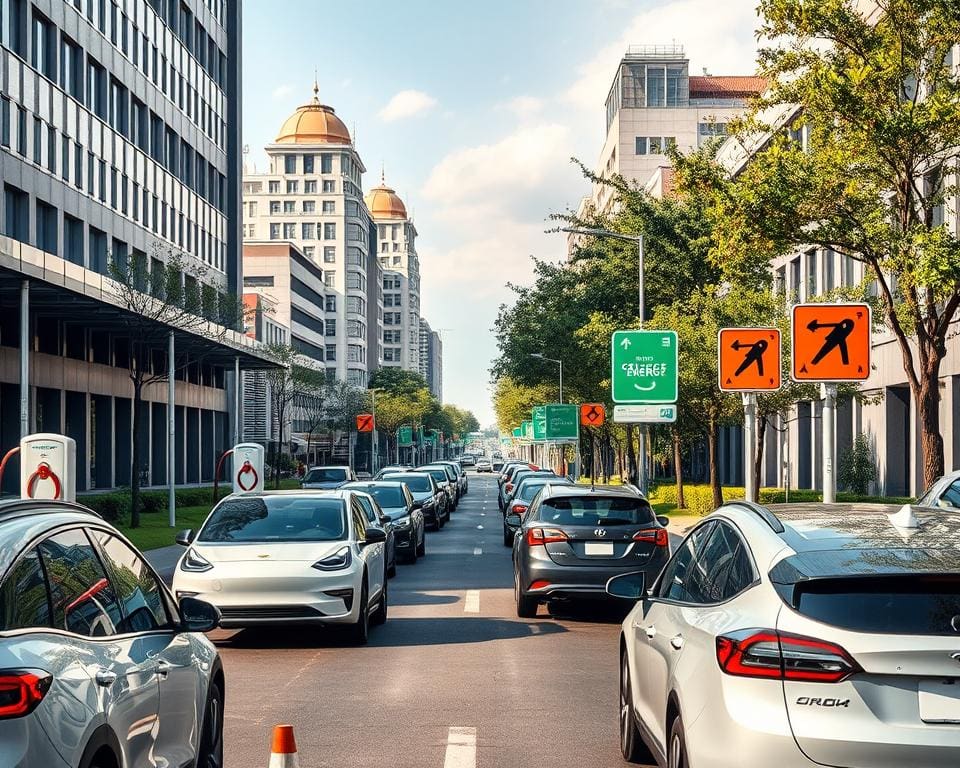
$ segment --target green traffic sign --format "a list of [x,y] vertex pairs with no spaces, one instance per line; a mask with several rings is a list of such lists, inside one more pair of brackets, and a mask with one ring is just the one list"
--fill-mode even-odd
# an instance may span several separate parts
[[397,436],[399,446],[409,446],[413,444],[413,430],[411,426],[403,426],[398,429]]
[[620,330],[613,333],[611,341],[611,380],[612,398],[615,403],[641,404],[674,403],[678,398],[678,349],[677,336],[674,331],[650,330]]
[[513,429],[512,434],[513,438],[517,439],[521,439],[523,436],[523,432],[522,427],[518,427]]
[[545,405],[545,438],[550,441],[577,440],[579,436],[579,409],[577,405],[557,404]]
[[527,440],[533,440],[533,425],[532,421],[523,421],[521,425],[522,433],[522,437]]
[[533,441],[545,441],[547,438],[547,406],[537,406],[532,409]]

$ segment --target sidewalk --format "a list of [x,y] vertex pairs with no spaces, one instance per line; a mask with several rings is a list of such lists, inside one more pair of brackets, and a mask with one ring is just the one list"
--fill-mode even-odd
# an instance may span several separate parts
[[184,547],[177,545],[174,545],[146,551],[143,553],[146,559],[168,585],[172,582],[173,573],[179,559],[185,551]]

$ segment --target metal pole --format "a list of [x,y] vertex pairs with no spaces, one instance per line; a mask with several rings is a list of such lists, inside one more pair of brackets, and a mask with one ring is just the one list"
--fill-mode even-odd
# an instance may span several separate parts
[[564,404],[563,395],[563,364],[562,360],[559,360],[559,400],[560,404]]
[[239,360],[239,356],[235,356],[234,367],[234,378],[235,382],[234,401],[234,421],[233,440],[234,446],[240,442],[241,424],[241,392],[242,386]]
[[782,426],[784,435],[784,461],[783,470],[785,497],[785,502],[789,503],[789,497],[791,477],[790,468],[790,442],[789,427],[790,421],[788,417],[784,417]]
[[645,299],[644,276],[644,239],[642,234],[638,239],[638,267],[639,273],[638,278],[639,300],[639,325],[642,329],[645,317]]
[[[639,488],[645,497],[648,493],[648,481],[646,456],[647,428],[646,424],[639,424],[638,429],[638,455],[637,459]],[[644,242],[642,234],[638,239],[638,262],[639,328],[643,328],[645,313],[644,263]]]
[[175,491],[176,473],[176,451],[175,434],[176,430],[175,411],[175,345],[174,332],[170,331],[168,337],[168,406],[167,413],[168,429],[167,450],[168,504],[169,524],[171,528],[176,526],[176,495]]
[[30,293],[29,281],[25,279],[21,284],[20,307],[20,433],[22,438],[30,433],[29,363],[30,342],[29,323],[29,307]]
[[757,395],[753,393],[743,393],[744,418],[745,494],[746,501],[757,502],[757,491],[755,480],[754,467],[756,460],[757,443],[756,439],[757,429],[756,421],[757,411]]
[[373,418],[373,429],[371,435],[371,456],[372,474],[375,475],[378,471],[377,463],[378,443],[378,437],[375,406],[376,394],[376,388],[371,391],[371,414]]
[[837,386],[833,384],[821,384],[821,393],[823,398],[822,421],[823,453],[823,503],[828,504],[836,503],[835,442],[835,430]]

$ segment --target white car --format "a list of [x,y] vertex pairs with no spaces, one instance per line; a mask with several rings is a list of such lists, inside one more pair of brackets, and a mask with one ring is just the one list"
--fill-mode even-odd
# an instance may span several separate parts
[[187,547],[175,570],[172,587],[178,599],[195,596],[220,608],[222,628],[286,624],[346,624],[355,643],[366,643],[370,624],[385,623],[388,603],[384,530],[370,526],[357,494],[349,490],[331,491],[294,491],[228,496],[215,506],[197,534],[187,530],[177,536],[177,543]]
[[476,466],[476,470],[478,473],[483,472],[493,472],[493,467],[491,461],[485,458],[477,460]]

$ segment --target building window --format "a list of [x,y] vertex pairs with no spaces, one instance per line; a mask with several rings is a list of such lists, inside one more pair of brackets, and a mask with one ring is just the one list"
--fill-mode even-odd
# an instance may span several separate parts
[[10,148],[10,121],[11,103],[9,98],[5,97],[0,97],[0,145]]
[[106,70],[89,56],[87,62],[87,85],[88,105],[93,113],[106,122],[108,116]]
[[325,297],[325,311],[330,312],[336,312],[336,296],[330,295]]
[[314,180],[306,180],[304,186],[304,190],[305,194],[315,194],[317,191],[317,182]]
[[284,201],[283,206],[283,212],[286,214],[291,214],[295,213],[296,205],[295,201]]
[[296,173],[296,155],[286,155],[284,158],[284,172],[287,174],[292,174]]
[[313,240],[315,237],[315,225],[312,223],[303,223],[301,227],[302,230],[301,235],[301,240]]
[[640,155],[644,155],[648,154],[648,141],[647,137],[636,137],[635,142],[635,154]]
[[79,220],[67,214],[64,214],[64,259],[78,265],[83,265],[84,261],[83,223]]
[[270,223],[270,239],[273,240],[280,239],[280,223]]
[[304,200],[303,203],[303,213],[315,213],[315,201],[311,200]]
[[304,246],[302,250],[305,256],[309,258],[313,259],[315,254],[315,246]]
[[324,272],[324,283],[326,287],[335,287],[335,282],[336,272],[332,270],[328,270]]
[[325,322],[325,336],[330,337],[336,337],[336,319],[326,319]]
[[31,59],[32,66],[52,81],[56,82],[56,32],[53,24],[34,9],[33,14],[33,47]]
[[333,180],[322,180],[322,193],[336,193],[336,182]]
[[322,214],[335,214],[335,201],[326,201],[326,200],[322,202]]
[[271,215],[281,214],[281,205],[280,201],[269,201],[269,211]]
[[268,192],[272,194],[280,194],[280,181],[268,181]]
[[325,345],[325,361],[336,361],[336,345],[332,344],[327,344],[329,345]]
[[274,276],[255,276],[251,275],[249,276],[244,276],[243,283],[244,287],[274,287]]
[[336,239],[336,223],[324,223],[324,240],[331,240]]
[[[314,163],[315,159],[313,155],[303,155],[303,172],[305,175],[314,173]],[[315,188],[315,182],[313,182],[314,186]]]
[[36,200],[36,219],[37,247],[44,252],[56,255],[58,251],[57,237],[58,227],[58,212],[56,208],[42,201]]
[[297,194],[299,186],[298,181],[292,180],[288,180],[286,183],[286,194]]
[[62,36],[60,58],[60,84],[62,89],[79,102],[83,103],[83,84],[82,51],[80,47],[66,36]]
[[295,239],[296,235],[296,225],[293,223],[283,223],[283,235],[284,239],[290,240]]
[[328,153],[323,153],[325,154],[321,154],[321,173],[326,174],[334,172],[332,166],[333,155]]

